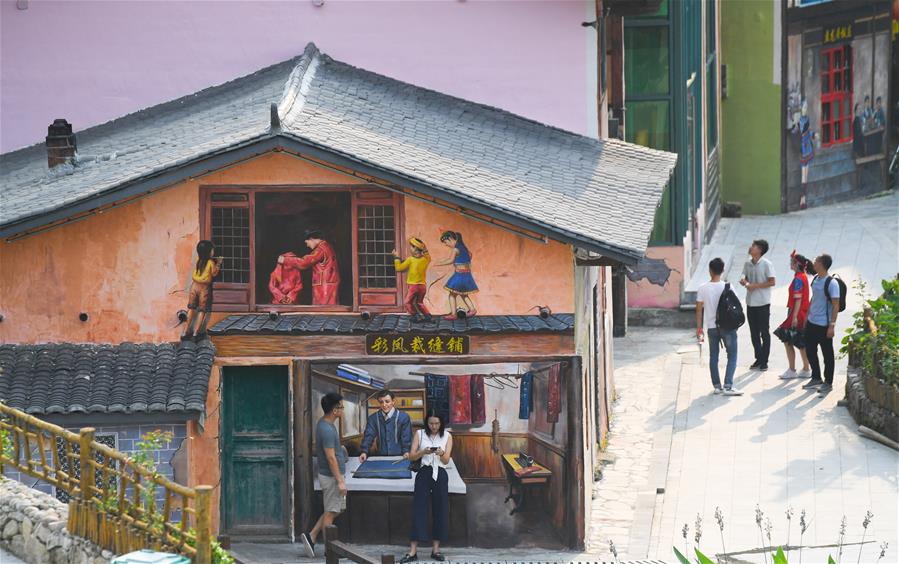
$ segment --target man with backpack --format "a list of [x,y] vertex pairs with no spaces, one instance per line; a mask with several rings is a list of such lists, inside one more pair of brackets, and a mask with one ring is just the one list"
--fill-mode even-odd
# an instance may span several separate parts
[[762,371],[767,371],[771,340],[769,328],[770,310],[772,288],[775,284],[775,277],[774,268],[771,262],[764,256],[770,247],[765,239],[759,239],[753,241],[749,249],[750,260],[745,262],[740,283],[746,290],[746,312],[755,359],[750,368]]
[[[830,276],[828,272],[832,264],[832,257],[826,253],[815,258],[814,265],[816,275],[811,283],[812,295],[807,318],[805,338],[807,355],[812,372],[810,381],[803,386],[804,389],[818,389],[819,396],[823,397],[832,390],[835,362],[833,341],[838,313],[845,309],[846,287],[841,279]],[[823,380],[817,352],[820,345],[824,364]]]
[[[697,292],[696,315],[696,332],[698,340],[702,342],[704,337],[703,326],[707,329],[709,345],[709,365],[714,394],[722,394],[730,396],[738,396],[743,394],[733,387],[733,377],[736,369],[737,357],[737,329],[745,320],[742,308],[736,295],[727,283],[721,280],[724,268],[724,261],[720,258],[714,258],[709,262],[710,281],[700,286]],[[718,368],[719,350],[722,344],[726,350],[727,361],[724,384],[722,389]]]

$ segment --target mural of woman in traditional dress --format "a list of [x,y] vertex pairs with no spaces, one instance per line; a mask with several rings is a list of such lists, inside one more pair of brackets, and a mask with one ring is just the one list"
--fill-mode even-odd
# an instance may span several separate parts
[[809,167],[814,157],[814,142],[815,134],[811,128],[810,120],[808,116],[808,104],[806,98],[801,101],[801,112],[799,117],[792,126],[791,130],[796,131],[800,137],[800,162],[802,193],[800,199],[800,209],[806,209],[806,195]]
[[[450,320],[460,317],[470,317],[476,315],[477,310],[471,295],[479,291],[472,274],[471,269],[472,254],[464,243],[461,233],[452,231],[444,231],[441,235],[440,240],[443,244],[451,248],[452,252],[445,261],[434,266],[453,266],[454,271],[443,287],[448,291],[449,314],[444,318]],[[464,310],[460,305],[460,300],[464,306]]]

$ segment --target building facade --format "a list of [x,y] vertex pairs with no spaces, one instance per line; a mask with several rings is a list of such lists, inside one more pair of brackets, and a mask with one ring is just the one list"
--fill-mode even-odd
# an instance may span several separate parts
[[664,0],[653,3],[655,12],[624,17],[624,90],[625,94],[624,131],[626,141],[678,153],[678,162],[673,181],[656,213],[650,248],[642,262],[628,273],[628,304],[633,307],[676,307],[683,301],[685,285],[694,271],[703,246],[709,239],[720,216],[721,207],[720,184],[721,155],[719,140],[719,2],[712,0],[697,2]]
[[[394,389],[398,406],[420,428],[428,411],[441,411],[455,435],[450,544],[482,546],[583,546],[596,447],[608,422],[611,267],[636,264],[646,248],[654,210],[674,167],[675,155],[613,141],[600,141],[397,80],[332,59],[310,44],[300,56],[191,95],[78,132],[59,119],[50,127],[47,142],[3,155],[2,263],[0,337],[14,348],[39,343],[127,343],[173,341],[179,334],[179,311],[187,305],[198,240],[211,240],[224,263],[214,286],[208,339],[174,347],[198,365],[214,346],[214,362],[204,376],[204,406],[187,417],[187,485],[214,484],[218,533],[237,539],[292,540],[316,519],[320,502],[312,431],[322,394],[339,390],[348,408],[340,426],[341,439],[353,462],[378,389]],[[338,523],[342,536],[355,542],[406,542],[411,513],[411,478],[386,484],[353,477],[347,512]],[[433,258],[422,302],[436,317],[420,322],[403,312],[411,281],[394,270],[392,252],[407,256],[412,236],[425,242]],[[103,387],[129,378],[100,379],[88,375],[89,396],[100,398],[80,416],[130,417],[130,409],[114,410]],[[524,451],[539,465],[542,488],[525,487],[514,461]],[[42,372],[38,357],[13,365],[17,390]],[[154,378],[151,389],[177,398],[181,378]],[[275,293],[291,267],[293,291]],[[366,376],[347,379],[346,364]],[[143,392],[144,385],[128,388],[129,398]],[[626,185],[633,198],[617,197]],[[372,513],[390,517],[372,524]]]
[[783,110],[786,135],[783,144],[785,170],[782,186],[783,209],[787,211],[860,197],[884,190],[887,185],[888,152],[890,136],[891,8],[890,1],[860,3],[854,2],[797,0],[788,4],[786,34],[786,92]]

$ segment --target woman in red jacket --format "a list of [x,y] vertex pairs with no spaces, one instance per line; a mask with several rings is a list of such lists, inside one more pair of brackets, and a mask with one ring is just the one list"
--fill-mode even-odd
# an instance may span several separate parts
[[[781,379],[808,378],[811,373],[802,337],[805,327],[810,301],[810,288],[806,274],[812,268],[811,261],[794,251],[791,255],[791,269],[794,273],[794,278],[790,285],[788,293],[788,314],[786,319],[774,333],[781,339],[785,346],[789,367],[780,377]],[[795,348],[798,348],[803,362],[802,372],[795,371]]]
[[324,240],[321,232],[315,229],[304,232],[303,239],[312,252],[300,258],[279,255],[278,264],[300,270],[312,269],[312,305],[338,305],[338,291],[340,280],[339,268],[336,254],[332,246]]

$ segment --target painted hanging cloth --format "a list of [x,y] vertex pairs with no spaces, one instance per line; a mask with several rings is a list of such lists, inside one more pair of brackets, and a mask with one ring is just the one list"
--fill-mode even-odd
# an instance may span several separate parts
[[449,422],[449,385],[448,376],[444,375],[427,374],[425,378],[426,396],[428,408],[441,415],[445,421]]
[[482,425],[486,423],[486,403],[484,375],[472,375],[470,388],[471,398],[471,425]]
[[471,396],[471,392],[470,375],[455,375],[450,377],[450,418],[449,422],[452,424],[471,424],[471,409],[472,405]]
[[561,411],[561,385],[560,364],[557,363],[548,368],[548,388],[547,411],[547,423],[557,423]]
[[532,373],[528,372],[521,377],[520,386],[520,396],[519,419],[529,419],[531,405],[531,401],[533,377]]

